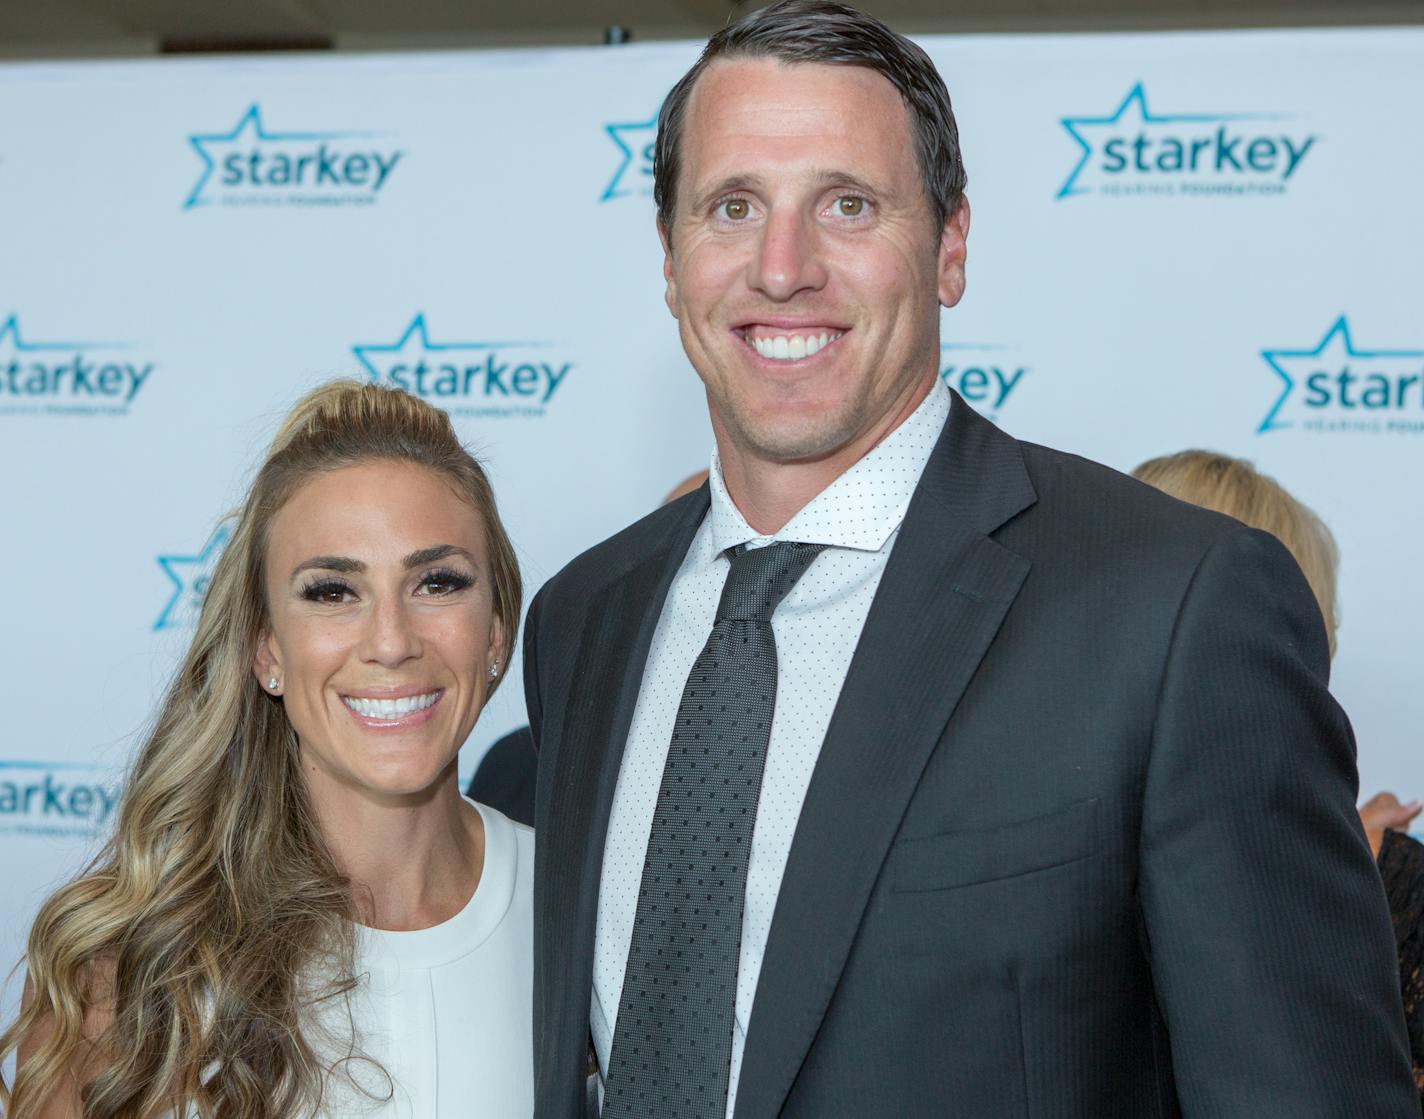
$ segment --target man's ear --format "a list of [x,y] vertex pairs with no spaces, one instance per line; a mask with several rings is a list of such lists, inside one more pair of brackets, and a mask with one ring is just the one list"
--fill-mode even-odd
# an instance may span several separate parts
[[[262,690],[273,694],[281,694],[283,674],[280,653],[274,638],[269,632],[264,632],[259,638],[253,657],[252,670]],[[275,678],[278,682],[275,688],[270,685]]]
[[670,241],[670,233],[660,219],[657,224],[659,238],[664,252],[663,273],[665,281],[665,302],[674,319],[678,318],[678,300],[673,250]]
[[955,211],[946,217],[941,232],[938,251],[938,296],[940,304],[946,308],[955,306],[963,296],[965,288],[965,268],[967,252],[967,240],[970,223],[970,207],[967,197],[963,197]]

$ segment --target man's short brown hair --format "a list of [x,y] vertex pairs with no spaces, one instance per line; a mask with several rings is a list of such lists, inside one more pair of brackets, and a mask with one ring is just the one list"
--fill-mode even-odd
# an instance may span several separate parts
[[961,204],[966,182],[955,119],[945,84],[925,51],[872,16],[832,0],[779,0],[722,29],[710,39],[698,60],[670,92],[660,109],[654,160],[654,195],[659,223],[664,230],[671,230],[680,164],[680,143],[687,107],[694,84],[711,63],[719,59],[775,59],[788,64],[807,63],[860,66],[881,74],[896,87],[911,116],[917,153],[936,230]]

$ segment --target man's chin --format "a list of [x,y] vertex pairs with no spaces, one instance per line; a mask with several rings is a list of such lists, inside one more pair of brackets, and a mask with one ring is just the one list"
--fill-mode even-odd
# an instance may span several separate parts
[[764,462],[788,464],[815,462],[832,456],[850,441],[851,433],[845,429],[849,425],[828,423],[823,416],[816,419],[784,420],[734,425],[730,431],[737,452]]

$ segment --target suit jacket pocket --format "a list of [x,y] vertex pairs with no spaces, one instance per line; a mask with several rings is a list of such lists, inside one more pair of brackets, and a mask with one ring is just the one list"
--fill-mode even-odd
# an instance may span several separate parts
[[1099,801],[1094,797],[1044,815],[979,830],[950,832],[896,841],[890,856],[890,885],[897,893],[941,890],[1015,877],[1071,863],[1092,856],[1099,848]]

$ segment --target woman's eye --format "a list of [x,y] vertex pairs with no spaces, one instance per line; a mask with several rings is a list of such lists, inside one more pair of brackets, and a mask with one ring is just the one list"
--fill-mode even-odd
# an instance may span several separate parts
[[437,597],[452,594],[465,589],[472,585],[473,581],[470,577],[457,572],[448,571],[430,573],[422,581],[419,588],[421,593]]
[[731,221],[741,221],[750,215],[750,206],[747,199],[735,198],[724,201],[719,208],[721,216]]
[[348,585],[331,579],[311,584],[303,589],[302,596],[307,601],[323,604],[341,604],[354,597],[354,593]]
[[857,217],[863,214],[866,204],[866,200],[858,196],[843,196],[835,201],[836,212],[841,216],[850,217]]

